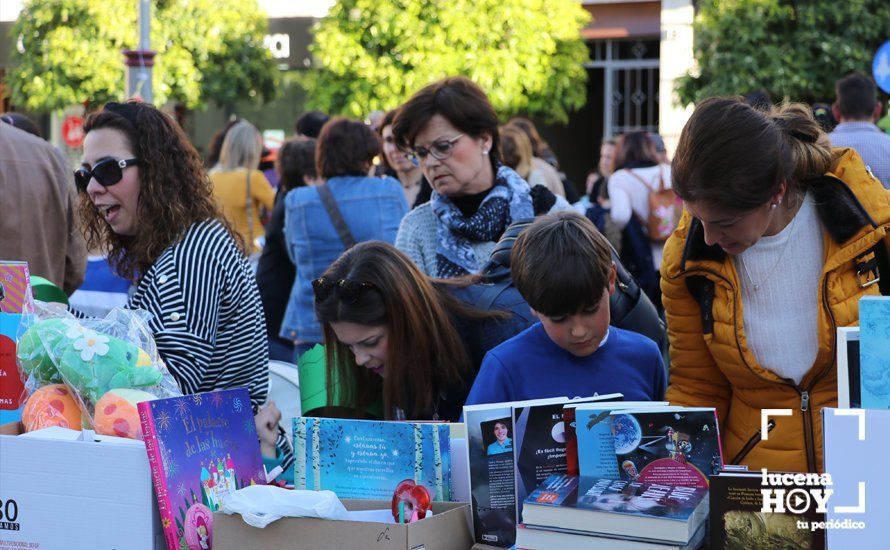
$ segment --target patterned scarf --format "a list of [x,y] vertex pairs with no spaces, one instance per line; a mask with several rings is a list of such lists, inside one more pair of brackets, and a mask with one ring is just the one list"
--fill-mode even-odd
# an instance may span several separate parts
[[476,272],[480,269],[484,260],[477,259],[473,249],[475,243],[497,241],[513,220],[533,218],[534,214],[533,204],[528,183],[513,170],[503,165],[498,168],[493,187],[481,204],[476,213],[469,217],[464,216],[448,197],[432,192],[431,205],[438,219],[437,228],[437,276],[441,278],[450,278]]

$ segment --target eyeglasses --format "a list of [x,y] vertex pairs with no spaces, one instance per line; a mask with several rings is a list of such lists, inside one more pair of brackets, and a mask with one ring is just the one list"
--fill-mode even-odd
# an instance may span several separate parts
[[335,280],[322,277],[312,281],[312,286],[315,298],[317,302],[322,302],[328,299],[336,288],[340,302],[351,305],[356,303],[360,299],[362,294],[365,289],[374,289],[378,288],[374,284],[367,282],[359,282],[346,279]]
[[452,154],[455,142],[465,135],[462,133],[450,139],[444,140],[439,140],[432,143],[429,148],[421,147],[414,147],[412,151],[412,155],[417,161],[422,160],[431,155],[438,160],[447,160]]
[[123,169],[130,166],[139,165],[140,161],[134,158],[128,159],[116,159],[110,158],[98,162],[92,169],[80,168],[74,172],[75,183],[78,190],[85,192],[90,181],[95,178],[98,183],[105,187],[108,187],[116,184],[123,178]]

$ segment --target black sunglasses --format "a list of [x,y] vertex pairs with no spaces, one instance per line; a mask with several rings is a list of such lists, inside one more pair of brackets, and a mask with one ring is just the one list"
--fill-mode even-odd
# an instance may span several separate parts
[[79,191],[85,192],[91,179],[95,178],[98,183],[105,187],[108,187],[118,183],[123,178],[123,169],[130,166],[139,165],[140,161],[134,158],[126,159],[116,159],[111,158],[100,161],[90,169],[82,167],[74,172],[75,182],[76,186]]
[[313,291],[317,302],[322,302],[328,299],[336,288],[340,301],[350,305],[357,303],[361,296],[364,289],[376,289],[377,287],[371,283],[367,282],[359,282],[346,279],[335,280],[321,277],[312,281]]

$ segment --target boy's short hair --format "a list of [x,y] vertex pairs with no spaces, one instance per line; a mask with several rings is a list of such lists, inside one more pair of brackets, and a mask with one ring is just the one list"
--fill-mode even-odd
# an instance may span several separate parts
[[606,239],[586,217],[570,210],[541,217],[518,236],[511,253],[511,273],[515,286],[532,309],[549,317],[572,315],[597,304],[608,286],[612,263],[611,248]]

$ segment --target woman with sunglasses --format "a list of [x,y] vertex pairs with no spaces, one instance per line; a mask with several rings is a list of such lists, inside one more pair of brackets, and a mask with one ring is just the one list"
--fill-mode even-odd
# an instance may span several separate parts
[[[806,105],[792,104],[761,110],[746,104],[742,98],[712,98],[699,103],[681,133],[672,167],[673,187],[685,203],[685,214],[665,246],[660,279],[670,339],[671,374],[666,396],[671,404],[716,407],[720,422],[720,433],[727,463],[798,472],[822,470],[821,409],[837,406],[836,328],[859,324],[859,299],[864,296],[890,293],[887,275],[890,270],[890,194],[870,172],[854,149],[834,149]],[[771,417],[768,437],[762,431],[764,409],[786,409],[791,416]]]
[[433,191],[430,201],[410,212],[404,219],[399,229],[395,245],[410,257],[424,273],[434,277],[447,278],[478,272],[487,260],[500,236],[512,221],[570,208],[567,202],[542,186],[531,187],[513,170],[500,164],[498,118],[486,95],[476,84],[464,77],[453,77],[432,84],[420,90],[400,108],[393,123],[392,132],[397,144],[404,149],[412,151]]
[[264,318],[254,277],[229,225],[222,219],[212,195],[211,185],[199,156],[175,121],[148,104],[130,102],[106,104],[102,110],[86,117],[82,167],[74,175],[81,198],[80,212],[89,247],[108,250],[108,260],[118,274],[134,282],[136,288],[126,307],[146,310],[153,315],[148,322],[160,355],[185,395],[246,385],[255,408],[265,401],[268,387],[268,356]]
[[432,189],[419,166],[412,157],[410,152],[398,147],[392,132],[392,124],[396,114],[395,110],[386,113],[383,117],[380,127],[380,134],[383,141],[383,154],[381,158],[381,163],[385,173],[399,180],[402,184],[407,201],[411,210],[429,201],[431,196]]
[[335,401],[329,392],[329,405],[347,407],[353,415],[364,416],[382,402],[384,419],[448,420],[457,421],[484,354],[492,347],[520,332],[528,323],[503,312],[485,312],[471,308],[448,293],[448,288],[459,283],[435,282],[423,274],[405,254],[387,243],[373,241],[360,244],[345,252],[312,284],[315,297],[315,313],[323,325],[327,364],[327,387],[338,387],[339,399]]
[[325,124],[317,141],[315,156],[317,177],[326,180],[320,185],[294,189],[285,197],[285,237],[289,254],[296,267],[296,275],[280,331],[280,337],[295,342],[296,358],[322,340],[322,330],[313,310],[311,281],[317,277],[345,250],[357,243],[370,240],[393,242],[400,221],[408,208],[401,185],[392,178],[367,177],[373,158],[380,153],[380,137],[368,126],[361,122],[343,118],[333,118]]

